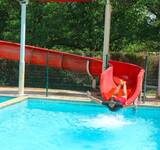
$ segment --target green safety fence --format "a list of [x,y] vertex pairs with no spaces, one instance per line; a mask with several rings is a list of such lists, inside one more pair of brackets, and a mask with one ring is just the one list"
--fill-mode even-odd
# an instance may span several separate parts
[[144,96],[143,98],[144,101],[147,96],[151,96],[155,97],[157,95],[158,81],[158,71],[159,57],[159,53],[133,53],[113,52],[115,53],[111,53],[111,59],[116,60],[124,61],[127,62],[135,64],[140,66],[144,68],[145,70],[144,80],[143,85],[142,91]]
[[[55,68],[50,68],[46,66],[41,66],[29,64],[26,64],[25,69],[25,87],[45,88],[47,87],[48,88],[54,89],[58,88],[59,89],[63,89],[78,90],[83,91],[91,89],[91,82],[89,76],[87,75],[76,73],[69,72],[61,70],[53,69]],[[18,86],[18,77],[19,73],[18,71],[19,69],[18,62],[14,61],[10,61],[1,59],[0,62],[0,86]],[[48,71],[47,75],[46,73],[46,68]],[[46,81],[48,77],[48,84]]]
[[[29,64],[26,64],[25,79],[25,87],[46,88],[46,95],[47,97],[48,89],[65,89],[83,91],[91,90],[91,81],[89,76],[84,74],[69,72],[52,68],[48,67],[47,63],[46,61],[46,66],[41,66]],[[136,64],[142,66],[143,68],[147,68],[145,76],[143,92],[147,92],[148,93],[150,92],[156,94],[156,92],[158,85],[158,54],[154,53],[148,54],[140,53],[136,54],[126,53],[119,53],[113,52],[115,53],[111,53],[110,59],[124,61]],[[18,62],[8,60],[0,59],[0,86],[18,86],[19,65]],[[98,86],[99,82],[97,79],[97,84]]]

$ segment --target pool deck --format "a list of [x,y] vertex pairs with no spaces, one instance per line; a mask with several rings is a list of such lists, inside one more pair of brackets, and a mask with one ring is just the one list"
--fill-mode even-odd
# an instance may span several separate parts
[[153,97],[149,97],[151,98],[147,98],[145,102],[140,102],[139,105],[142,106],[149,106],[160,107],[160,99],[155,98]]
[[[0,96],[12,96],[17,97],[13,99],[5,102],[1,104],[0,103],[0,108],[3,107],[5,107],[9,105],[23,101],[28,98],[46,98],[52,100],[60,100],[77,101],[90,102],[95,100],[94,98],[87,95],[87,92],[82,92],[69,90],[51,89],[48,90],[48,97],[46,97],[46,93],[45,89],[41,88],[25,88],[25,95],[21,96],[18,95],[18,88],[16,87],[0,87]],[[155,99],[157,98],[151,96],[147,98],[145,102],[138,102],[138,105],[143,106],[151,106],[160,107],[160,99]]]
[[[25,95],[22,96],[26,96],[32,98],[39,98],[56,99],[68,100],[75,101],[83,101],[88,102],[93,101],[87,96],[86,92],[83,92],[68,90],[53,89],[49,89],[48,91],[48,95],[46,98],[46,93],[45,89],[41,88],[25,88]],[[16,87],[0,87],[0,96],[10,96],[19,97],[18,90],[18,88]]]

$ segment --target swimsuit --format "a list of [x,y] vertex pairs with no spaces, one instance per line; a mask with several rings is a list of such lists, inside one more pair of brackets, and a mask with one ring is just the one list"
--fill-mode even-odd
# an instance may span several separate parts
[[115,101],[117,101],[121,102],[122,105],[124,105],[127,100],[125,97],[120,97],[114,96]]

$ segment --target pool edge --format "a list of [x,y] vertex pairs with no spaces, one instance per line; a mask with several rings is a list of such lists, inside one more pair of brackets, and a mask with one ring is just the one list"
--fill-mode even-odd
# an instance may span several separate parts
[[28,99],[28,96],[23,96],[19,97],[13,98],[4,102],[0,103],[0,108],[2,108],[12,105],[19,103]]

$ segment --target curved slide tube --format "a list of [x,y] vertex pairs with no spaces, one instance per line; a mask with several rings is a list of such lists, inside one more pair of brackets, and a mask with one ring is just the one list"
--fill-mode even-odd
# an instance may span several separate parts
[[[109,61],[110,67],[101,74],[100,86],[101,94],[103,98],[103,99],[107,101],[112,96],[115,89],[119,83],[120,79],[126,81],[127,87],[127,105],[131,105],[138,97],[142,89],[143,78],[144,74],[144,69],[136,65],[131,64],[122,62],[114,61]],[[122,92],[121,90],[119,93],[119,96],[121,96]]]
[[[26,46],[25,57],[25,61],[26,63],[38,65],[45,66],[47,62],[46,62],[48,59],[48,63],[49,67],[51,67],[68,71],[77,72],[87,74],[93,77],[96,76],[100,78],[100,88],[102,96],[104,100],[108,100],[116,86],[116,84],[120,78],[126,81],[127,85],[128,97],[129,104],[132,104],[133,102],[138,96],[141,91],[144,70],[138,66],[132,64],[114,61],[109,61],[110,66],[107,70],[102,73],[102,62],[100,59],[81,56],[78,55],[61,52],[54,50],[49,50],[45,48],[41,48],[32,46]],[[19,54],[20,46],[18,43],[14,43],[5,41],[0,41],[0,58],[19,61]]]
[[[25,57],[25,62],[31,64],[39,65],[44,66],[46,65],[47,58],[48,56],[48,63],[49,67],[54,67],[52,68],[60,69],[68,71],[77,72],[86,74],[87,73],[93,76],[100,76],[102,70],[101,68],[102,64],[101,60],[94,58],[87,57],[83,57],[81,56],[53,50],[49,50],[45,48],[41,48],[32,46],[26,46]],[[20,45],[17,43],[8,42],[4,41],[0,41],[0,58],[19,61],[19,55]]]

